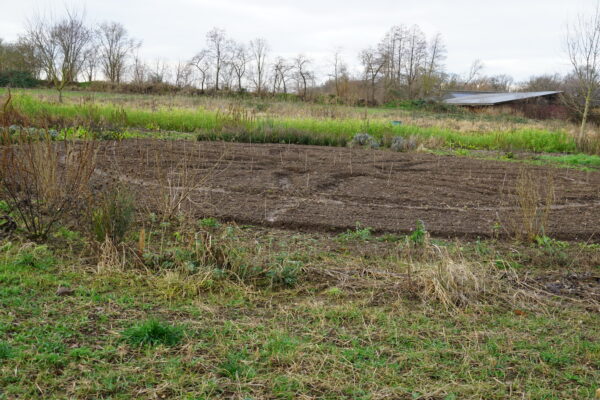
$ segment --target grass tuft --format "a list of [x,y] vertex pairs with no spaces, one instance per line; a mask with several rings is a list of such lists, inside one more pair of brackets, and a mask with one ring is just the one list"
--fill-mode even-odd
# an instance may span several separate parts
[[5,360],[11,358],[13,355],[13,350],[11,346],[7,343],[3,342],[0,342],[0,360]]
[[56,260],[50,249],[45,245],[38,245],[28,244],[23,247],[15,258],[13,264],[14,265],[20,267],[28,267],[36,269],[46,269],[56,265]]
[[158,345],[173,346],[179,343],[183,336],[183,330],[181,327],[171,325],[152,319],[132,327],[126,330],[122,333],[123,338],[130,344],[134,346],[154,346]]

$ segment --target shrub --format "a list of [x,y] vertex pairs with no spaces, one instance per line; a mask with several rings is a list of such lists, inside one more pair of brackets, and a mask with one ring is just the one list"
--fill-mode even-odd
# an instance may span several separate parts
[[0,191],[17,219],[22,223],[30,238],[35,239],[45,239],[63,217],[77,208],[87,192],[89,180],[95,168],[96,150],[96,143],[92,141],[77,143],[65,141],[54,143],[50,135],[46,135],[38,141],[29,140],[26,135],[19,135],[17,142],[9,141],[0,149]]
[[31,72],[28,71],[10,70],[8,71],[0,71],[0,87],[4,87],[8,86],[13,87],[30,88],[38,86],[41,82],[35,78]]
[[92,231],[97,241],[102,242],[108,238],[115,244],[122,242],[130,228],[134,217],[134,202],[133,198],[126,190],[118,188],[110,191],[102,196],[99,206],[92,211],[91,219],[92,225]]
[[171,325],[152,319],[130,328],[122,332],[122,337],[130,344],[136,346],[154,346],[158,345],[173,346],[179,343],[183,336],[183,330],[181,327]]

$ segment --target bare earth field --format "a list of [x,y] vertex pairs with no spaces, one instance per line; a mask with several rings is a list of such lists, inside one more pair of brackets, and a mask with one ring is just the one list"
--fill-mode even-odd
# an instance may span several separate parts
[[[242,223],[307,230],[340,231],[355,228],[357,223],[380,232],[407,233],[414,227],[417,220],[422,220],[430,234],[440,237],[488,237],[518,211],[512,193],[522,164],[419,153],[397,153],[386,151],[277,144],[273,145],[212,142],[129,140],[120,142],[102,142],[99,152],[98,177],[108,177],[116,167],[123,181],[147,204],[166,194],[191,189],[190,202],[184,205],[198,217],[209,216]],[[557,191],[549,220],[549,236],[565,240],[599,241],[600,213],[600,173],[545,167],[531,167],[542,180],[550,178]]]

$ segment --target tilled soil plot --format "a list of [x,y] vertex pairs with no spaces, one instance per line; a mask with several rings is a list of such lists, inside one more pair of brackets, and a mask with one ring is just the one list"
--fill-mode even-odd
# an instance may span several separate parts
[[[522,164],[481,160],[471,158],[373,150],[313,146],[146,140],[131,140],[120,142],[102,142],[99,152],[98,175],[101,181],[118,175],[145,203],[157,205],[160,198],[181,196],[187,199],[180,205],[191,210],[197,217],[208,216],[245,223],[296,229],[339,231],[356,228],[357,223],[380,232],[408,233],[420,219],[432,235],[442,237],[483,237],[506,232],[504,227],[520,222],[520,207],[513,193]],[[600,173],[527,166],[545,187],[554,186],[555,192],[550,211],[547,235],[561,239],[600,241],[600,186]]]

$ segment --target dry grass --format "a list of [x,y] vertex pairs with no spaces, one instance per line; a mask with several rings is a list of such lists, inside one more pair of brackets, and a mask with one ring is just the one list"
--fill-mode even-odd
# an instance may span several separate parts
[[503,187],[500,192],[503,197],[503,211],[498,214],[499,222],[507,235],[519,241],[532,242],[539,237],[545,236],[549,233],[547,229],[552,207],[555,201],[555,188],[552,176],[543,174],[533,168],[522,167],[514,182],[513,190],[505,192]]
[[481,305],[490,300],[495,301],[509,290],[498,278],[497,274],[486,265],[467,261],[462,259],[456,260],[446,256],[441,258],[438,262],[413,265],[411,269],[412,292],[414,296],[429,304],[438,304],[448,310],[456,311],[470,306]]
[[551,176],[543,177],[529,169],[522,168],[520,171],[517,181],[516,192],[518,204],[518,217],[520,221],[520,227],[516,227],[514,231],[517,239],[525,240],[531,242],[537,237],[545,235],[550,212],[555,199],[555,192],[553,180]]

